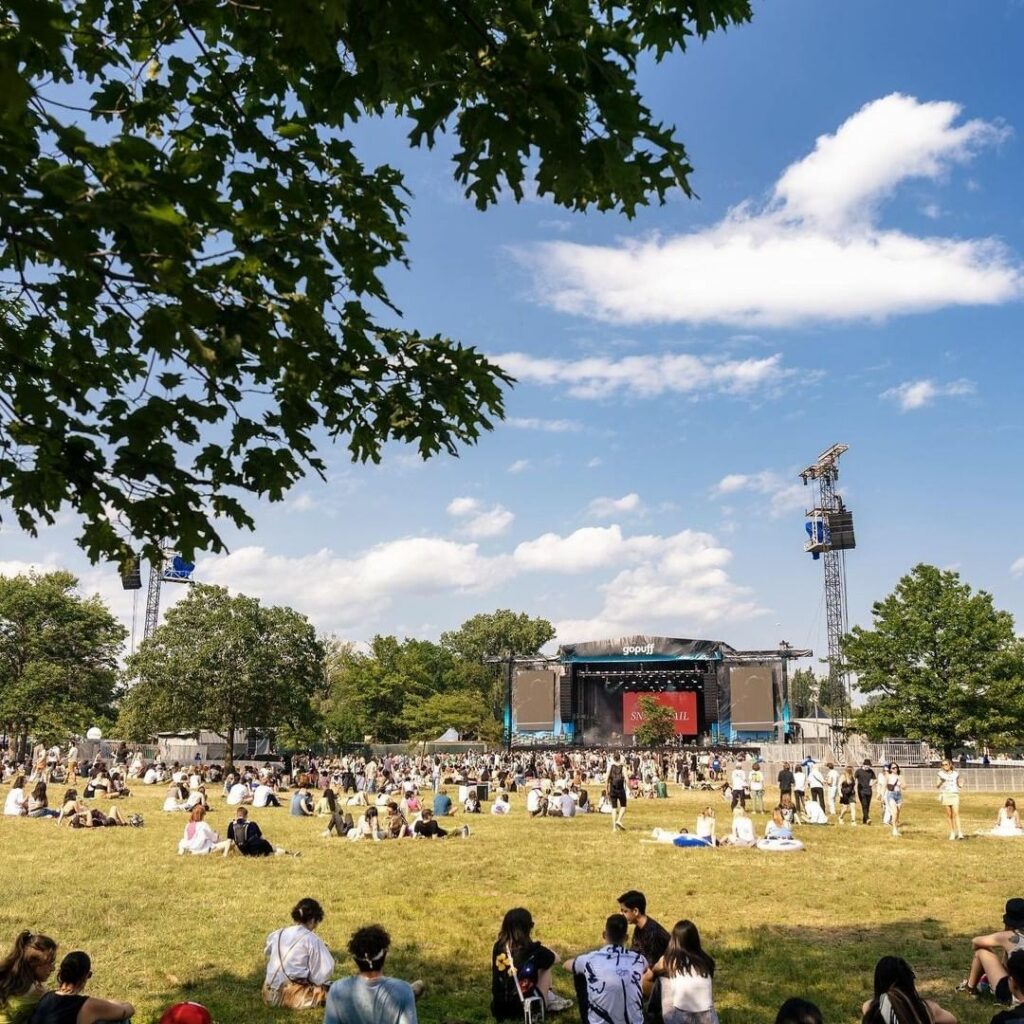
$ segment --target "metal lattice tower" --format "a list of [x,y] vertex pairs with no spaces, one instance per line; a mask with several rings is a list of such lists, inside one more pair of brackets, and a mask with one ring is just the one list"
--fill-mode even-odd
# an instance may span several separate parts
[[810,538],[804,549],[822,559],[823,567],[829,668],[828,685],[829,707],[836,724],[841,727],[845,724],[847,710],[851,705],[849,678],[842,666],[841,642],[848,629],[845,562],[845,550],[854,547],[852,519],[836,489],[840,458],[849,448],[844,444],[836,444],[821,454],[816,462],[799,474],[804,484],[817,482],[818,498],[815,507],[806,513],[809,519],[807,527]]
[[151,561],[148,585],[145,623],[143,635],[144,639],[149,638],[157,628],[158,622],[162,580],[164,569],[167,559],[167,551],[161,551],[161,556]]

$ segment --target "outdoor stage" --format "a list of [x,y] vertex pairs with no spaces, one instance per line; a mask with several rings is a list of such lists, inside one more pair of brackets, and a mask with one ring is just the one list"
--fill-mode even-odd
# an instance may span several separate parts
[[781,738],[779,727],[786,713],[786,648],[775,651],[739,651],[720,641],[638,635],[600,641],[563,645],[554,658],[519,665],[512,677],[505,725],[513,747],[561,745],[594,746],[631,746],[636,729],[643,720],[638,701],[646,695],[673,709],[678,741],[689,743],[703,739],[725,743],[742,743]]

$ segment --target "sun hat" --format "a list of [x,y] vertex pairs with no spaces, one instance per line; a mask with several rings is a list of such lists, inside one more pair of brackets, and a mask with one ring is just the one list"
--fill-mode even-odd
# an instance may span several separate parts
[[193,1002],[182,1002],[173,1005],[164,1011],[159,1020],[159,1024],[212,1024],[212,1018],[208,1009],[203,1005]]

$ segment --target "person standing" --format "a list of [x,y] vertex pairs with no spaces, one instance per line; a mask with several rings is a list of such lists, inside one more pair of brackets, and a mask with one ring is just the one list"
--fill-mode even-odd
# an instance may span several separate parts
[[730,782],[730,786],[732,793],[732,810],[741,805],[746,810],[746,798],[747,776],[740,762],[736,762],[731,773]]
[[811,762],[808,766],[808,770],[807,785],[810,791],[812,800],[816,801],[824,812],[826,807],[825,800],[825,779],[820,767],[816,762]]
[[806,766],[802,763],[796,765],[793,774],[793,794],[796,812],[800,816],[804,811],[805,797],[807,785],[807,777]]
[[862,812],[862,822],[866,825],[870,825],[870,811],[872,796],[872,790],[876,779],[876,775],[872,768],[870,759],[866,758],[854,774],[858,799],[860,803]]
[[847,766],[843,771],[839,784],[839,799],[838,822],[842,823],[845,814],[848,810],[851,825],[856,825],[856,783],[852,769]]
[[751,797],[752,797],[753,809],[755,813],[765,813],[764,800],[764,774],[760,762],[755,762],[752,767],[749,777]]
[[937,776],[937,785],[940,801],[944,807],[950,831],[949,840],[964,839],[959,813],[960,790],[962,786],[962,780],[959,771],[954,769],[950,760],[944,759]]
[[899,830],[901,810],[903,799],[903,783],[899,765],[894,762],[889,765],[888,772],[884,775],[886,794],[885,798],[888,805],[890,822],[892,827],[892,833],[895,838],[900,836]]
[[613,914],[607,918],[602,936],[605,945],[593,951],[568,960],[564,964],[565,969],[573,975],[579,1000],[581,1019],[585,1024],[644,1024],[642,981],[649,965],[643,955],[624,948],[629,926],[623,914]]
[[625,831],[622,821],[627,808],[626,781],[620,753],[615,753],[609,766],[607,778],[609,799],[612,807],[612,831]]
[[792,797],[794,784],[794,776],[790,762],[784,762],[777,776],[777,780],[780,792],[780,805],[782,801],[781,798],[785,796]]
[[825,785],[825,799],[826,803],[825,808],[827,814],[833,817],[836,813],[836,798],[838,794],[840,773],[832,762],[827,762],[826,766]]

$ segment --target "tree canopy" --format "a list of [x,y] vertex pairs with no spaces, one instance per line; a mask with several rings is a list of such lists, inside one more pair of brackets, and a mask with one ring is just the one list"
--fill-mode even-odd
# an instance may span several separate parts
[[84,598],[77,593],[78,581],[71,573],[60,571],[41,575],[31,574],[0,578],[0,723],[8,734],[20,735],[27,732],[46,742],[66,742],[69,736],[110,719],[117,680],[117,660],[127,632],[96,596]]
[[675,189],[690,194],[685,146],[647,109],[636,87],[638,61],[683,50],[689,40],[751,18],[750,0],[573,0],[440,0],[430,3],[339,0],[254,4],[217,0],[8,0],[0,31],[0,305],[5,341],[0,351],[0,496],[30,533],[68,503],[83,519],[80,542],[91,558],[124,558],[142,540],[150,557],[169,535],[184,554],[223,547],[217,519],[251,527],[243,499],[252,493],[278,500],[305,473],[323,474],[322,440],[344,439],[353,458],[377,460],[389,439],[413,443],[424,457],[474,442],[503,413],[502,388],[510,379],[474,348],[403,326],[382,279],[387,268],[406,263],[407,192],[399,169],[363,163],[353,128],[364,119],[391,118],[406,131],[409,147],[433,146],[442,132],[453,135],[453,176],[481,210],[505,193],[521,200],[528,185],[563,208],[633,211]]
[[638,702],[638,708],[642,715],[642,720],[635,730],[636,742],[645,747],[661,746],[669,742],[675,736],[675,714],[672,708],[660,703],[653,696],[642,696]]
[[256,599],[242,595],[232,596],[223,588],[200,585],[192,587],[186,598],[168,610],[164,621],[127,662],[128,673],[138,679],[125,695],[118,725],[125,739],[144,739],[156,731],[208,729],[223,737],[227,746],[227,763],[232,764],[235,736],[249,729],[286,727],[301,734],[312,715],[312,698],[324,690],[324,646],[306,617],[288,608],[262,606]]
[[871,696],[858,717],[858,723],[869,735],[917,738],[941,746],[947,756],[967,741],[1024,735],[1024,645],[1015,635],[1011,614],[995,609],[991,595],[984,591],[973,592],[957,573],[921,563],[899,581],[894,592],[872,606],[873,629],[854,628],[843,640],[843,653],[848,667],[857,673],[859,690]]

